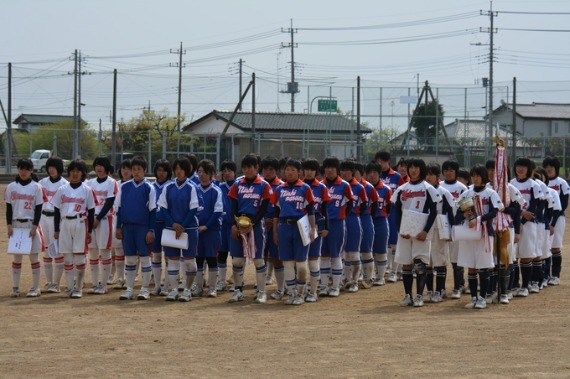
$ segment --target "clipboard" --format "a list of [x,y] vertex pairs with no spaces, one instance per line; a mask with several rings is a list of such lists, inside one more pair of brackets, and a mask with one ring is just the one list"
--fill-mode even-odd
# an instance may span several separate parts
[[32,245],[32,238],[29,236],[30,230],[29,228],[13,228],[13,233],[8,242],[7,254],[15,254],[28,255],[31,253]]
[[161,237],[161,242],[162,246],[186,250],[189,246],[188,235],[186,232],[182,233],[180,237],[176,240],[176,234],[175,230],[171,229],[163,229]]

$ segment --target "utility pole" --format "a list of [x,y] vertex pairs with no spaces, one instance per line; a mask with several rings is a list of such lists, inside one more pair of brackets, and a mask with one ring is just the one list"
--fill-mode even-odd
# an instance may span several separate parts
[[[242,66],[244,61],[240,58],[239,63],[239,98],[241,98],[242,92],[242,75],[243,71],[242,70]],[[239,109],[237,110],[241,111],[242,109],[241,103],[239,103]]]
[[357,79],[357,118],[356,122],[357,122],[356,128],[357,126],[357,147],[356,158],[358,162],[360,162],[362,157],[362,148],[361,129],[361,125],[360,121],[361,113],[360,103],[361,103],[360,95],[361,91],[360,76],[358,76]]
[[6,174],[11,174],[12,145],[12,135],[11,131],[12,131],[11,127],[12,117],[12,64],[8,62],[8,89],[7,118],[6,122],[7,126],[7,134],[6,157]]
[[516,82],[516,77],[513,77],[513,88],[512,113],[512,147],[511,164],[514,164],[517,155],[516,150],[516,134],[517,130],[516,121],[516,104],[517,102],[516,97],[517,93]]
[[291,18],[291,27],[287,29],[280,29],[284,33],[290,33],[291,42],[286,45],[282,43],[280,47],[285,48],[290,47],[291,51],[291,82],[288,83],[286,91],[280,91],[283,93],[289,93],[291,96],[291,112],[295,112],[295,94],[299,92],[298,88],[298,84],[295,80],[295,67],[294,52],[294,48],[298,47],[298,45],[294,43],[294,33],[298,33],[298,30],[293,28],[293,22]]
[[[114,69],[113,74],[113,92],[112,115],[112,125],[111,146],[111,150],[112,164],[115,165],[116,159],[116,126],[117,104],[117,69]],[[118,171],[120,167],[115,167],[115,170]]]
[[183,45],[181,41],[180,46],[181,47],[177,50],[170,49],[170,54],[179,54],[179,62],[175,64],[170,64],[170,66],[178,67],[179,71],[178,86],[178,94],[177,115],[177,157],[180,153],[180,142],[181,124],[180,126],[181,120],[181,96],[182,74],[182,68],[186,66],[182,62],[182,55],[187,53],[182,47]]
[[498,16],[498,12],[492,10],[492,1],[491,3],[490,10],[485,12],[484,13],[481,9],[480,14],[482,15],[486,15],[490,17],[490,28],[485,31],[482,27],[480,30],[481,32],[485,32],[490,34],[489,53],[489,80],[488,84],[489,88],[488,95],[489,97],[487,113],[488,111],[488,127],[489,139],[486,143],[486,156],[489,156],[492,149],[490,140],[491,141],[493,137],[493,78],[494,48],[494,34],[498,32],[494,27],[494,17]]
[[77,121],[78,114],[77,110],[78,106],[78,100],[77,96],[78,86],[78,52],[75,48],[74,55],[74,68],[73,72],[74,80],[74,94],[73,117],[73,134],[72,155],[72,159],[78,159],[78,155],[79,155],[77,143],[78,127],[78,119]]

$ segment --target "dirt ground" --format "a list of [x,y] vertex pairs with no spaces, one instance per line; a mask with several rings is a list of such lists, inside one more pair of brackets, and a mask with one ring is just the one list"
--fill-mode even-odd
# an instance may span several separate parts
[[[0,302],[0,378],[119,378],[142,377],[164,378],[191,377],[284,378],[297,377],[384,378],[392,377],[453,378],[463,377],[508,378],[570,378],[570,320],[567,313],[570,308],[569,284],[564,275],[561,286],[548,288],[525,299],[516,298],[508,305],[492,305],[484,310],[468,310],[463,308],[468,299],[465,294],[461,300],[447,300],[438,304],[426,304],[423,308],[399,307],[403,292],[402,282],[351,294],[342,293],[340,297],[320,299],[317,303],[294,307],[270,300],[266,305],[253,304],[254,288],[248,285],[243,303],[228,304],[229,293],[223,293],[217,299],[195,298],[189,303],[167,302],[162,298],[153,298],[149,301],[119,301],[119,290],[100,296],[85,294],[82,299],[72,300],[60,294],[44,294],[39,298],[10,298],[11,280],[10,255],[0,253]],[[21,289],[25,292],[31,284],[30,266],[24,257]],[[2,215],[0,234],[0,251],[5,252],[7,244],[5,219]],[[253,283],[254,268],[247,266],[246,282]],[[5,204],[1,201],[0,214],[5,215]],[[568,247],[570,235],[567,231],[565,241]],[[563,265],[567,267],[570,258],[565,258]],[[42,272],[41,286],[46,283]]]

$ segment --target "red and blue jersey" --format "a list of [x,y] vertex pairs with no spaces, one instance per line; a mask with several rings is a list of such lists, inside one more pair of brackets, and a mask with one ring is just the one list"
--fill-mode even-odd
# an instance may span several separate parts
[[[267,206],[267,210],[264,216],[264,218],[273,218],[275,211],[275,205],[271,203]],[[270,181],[267,181],[270,185],[273,191],[280,185],[284,183],[282,180],[277,177]]]
[[312,183],[308,183],[312,190],[315,201],[314,206],[315,216],[317,220],[321,219],[324,217],[321,212],[321,207],[322,203],[329,203],[331,200],[327,187],[316,179],[313,179]]
[[392,190],[388,186],[384,184],[382,180],[379,180],[375,187],[377,193],[378,199],[378,208],[377,213],[373,216],[374,218],[381,217],[386,217],[389,215],[389,211],[391,203]]
[[270,199],[272,192],[271,186],[264,180],[257,176],[253,181],[249,181],[244,177],[241,178],[234,183],[230,189],[228,197],[237,201],[238,208],[237,209],[237,215],[248,215],[253,216],[257,213],[263,200]]
[[329,216],[329,220],[344,219],[346,218],[346,204],[348,201],[353,199],[352,191],[349,183],[338,176],[335,180],[331,181],[324,179],[323,184],[327,187],[331,200],[327,207],[327,211]]
[[315,200],[310,186],[298,179],[294,184],[284,183],[278,186],[275,190],[271,199],[271,203],[275,206],[279,208],[279,218],[302,218],[307,212],[307,205],[314,204]]
[[399,173],[390,168],[390,169],[380,174],[380,180],[382,180],[385,185],[386,185],[394,192],[397,188],[406,183],[406,182],[401,176]]
[[359,215],[361,212],[361,205],[366,204],[369,208],[368,198],[364,186],[360,183],[354,178],[349,182],[352,192],[353,206],[351,212],[351,214],[355,215]]
[[361,179],[361,183],[364,187],[366,194],[368,198],[368,205],[365,214],[370,214],[371,210],[371,208],[370,210],[371,204],[377,203],[379,199],[378,194],[376,190],[373,185],[364,179]]

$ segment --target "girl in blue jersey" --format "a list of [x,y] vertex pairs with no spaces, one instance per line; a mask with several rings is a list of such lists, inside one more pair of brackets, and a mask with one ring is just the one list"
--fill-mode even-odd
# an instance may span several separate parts
[[320,270],[319,259],[321,254],[322,240],[328,235],[329,225],[327,206],[331,200],[327,187],[315,177],[319,172],[319,163],[316,159],[310,158],[302,161],[302,171],[305,183],[309,185],[311,188],[315,202],[314,205],[315,221],[317,228],[317,237],[310,245],[309,249],[308,262],[310,275],[309,286],[306,292],[305,302],[316,302],[318,298],[317,291],[320,278]]
[[[196,216],[199,204],[196,187],[187,180],[191,170],[190,161],[186,158],[178,158],[172,163],[175,179],[164,188],[158,201],[158,205],[164,214],[166,224],[166,228],[175,230],[177,239],[183,233],[188,234],[188,249],[180,249],[164,246],[164,253],[167,258],[168,281],[171,289],[166,299],[168,301],[191,301],[191,288],[196,274],[197,268],[195,257],[197,252],[198,230],[198,220]],[[180,258],[181,254],[186,275],[183,292],[179,297],[177,286],[180,267]]]
[[387,268],[387,257],[389,233],[388,216],[390,213],[392,190],[379,178],[382,171],[381,167],[375,162],[371,162],[365,166],[368,182],[373,185],[377,193],[378,199],[376,208],[371,210],[371,215],[373,220],[374,232],[374,237],[372,249],[374,260],[376,275],[374,285],[381,286],[385,284],[384,276]]
[[[240,163],[244,176],[233,184],[228,194],[231,200],[232,219],[232,239],[230,243],[234,276],[235,290],[229,302],[236,302],[243,301],[243,277],[245,258],[253,259],[256,269],[256,277],[258,288],[256,303],[266,303],[267,297],[265,290],[265,278],[267,267],[263,258],[263,249],[265,244],[264,235],[263,217],[267,209],[272,192],[271,186],[258,175],[259,165],[257,156],[253,154],[247,154]],[[238,217],[242,217],[242,221],[249,220],[249,225],[237,223]]]
[[229,247],[231,235],[231,227],[233,223],[231,220],[231,200],[228,196],[229,191],[234,182],[235,182],[237,169],[236,163],[230,160],[225,160],[221,165],[221,180],[218,185],[222,192],[223,207],[221,233],[221,243],[219,248],[217,261],[218,271],[218,280],[216,288],[217,292],[222,292],[226,290],[227,286],[226,282],[227,268],[227,260],[229,251]]
[[[208,159],[198,162],[197,174],[200,181],[198,191],[202,194],[203,204],[200,208],[198,216],[199,225],[198,229],[199,235],[198,243],[197,266],[202,268],[205,260],[208,265],[208,297],[216,297],[217,293],[216,288],[218,271],[217,260],[218,251],[221,241],[221,217],[223,210],[222,191],[212,180],[215,170],[214,163]],[[196,293],[201,295],[203,288],[203,278],[197,277],[196,284],[197,288]]]
[[[163,212],[158,208],[156,213],[155,238],[152,247],[152,261],[151,263],[155,286],[151,293],[153,295],[167,296],[168,292],[168,288],[161,282],[162,278],[162,243],[161,238],[163,230],[165,226],[165,218]],[[172,174],[172,169],[169,161],[165,159],[158,159],[155,164],[153,170],[156,180],[152,183],[156,194],[156,198],[159,198],[164,188],[171,182]]]
[[273,224],[273,238],[279,250],[279,259],[283,262],[288,295],[287,304],[299,305],[303,304],[307,273],[307,261],[309,245],[304,246],[297,223],[303,216],[308,215],[310,226],[309,236],[312,243],[315,238],[316,230],[314,212],[314,199],[310,186],[299,179],[301,165],[299,161],[290,159],[285,165],[285,178],[286,182],[278,186],[273,193],[271,201],[275,206]]
[[346,219],[346,243],[344,249],[344,264],[345,276],[344,285],[348,292],[354,293],[358,291],[358,279],[360,275],[360,248],[363,232],[361,220],[361,214],[366,213],[368,205],[368,199],[364,187],[354,178],[355,166],[355,162],[351,160],[346,160],[341,163],[340,170],[341,178],[349,183],[352,191],[353,206]]
[[[353,204],[353,197],[351,188],[349,183],[345,181],[339,176],[340,170],[340,162],[338,158],[334,157],[328,157],[323,161],[323,165],[325,176],[323,183],[327,187],[331,200],[327,208],[329,219],[329,234],[324,238],[323,243],[321,261],[321,275],[319,296],[325,296],[338,297],[340,292],[340,284],[343,271],[341,254],[344,248],[346,232],[345,229],[345,219],[351,212]],[[330,288],[328,285],[329,278],[332,272],[332,284]]]
[[125,266],[127,290],[120,296],[120,300],[130,300],[134,298],[134,285],[138,261],[140,261],[142,276],[142,284],[137,300],[148,300],[150,296],[149,286],[151,277],[151,264],[149,255],[154,238],[156,210],[156,198],[153,185],[145,179],[147,164],[143,157],[134,157],[131,162],[131,167],[133,179],[121,185],[120,196],[117,202],[117,212],[116,235],[117,239],[122,240],[123,248],[125,255]]

